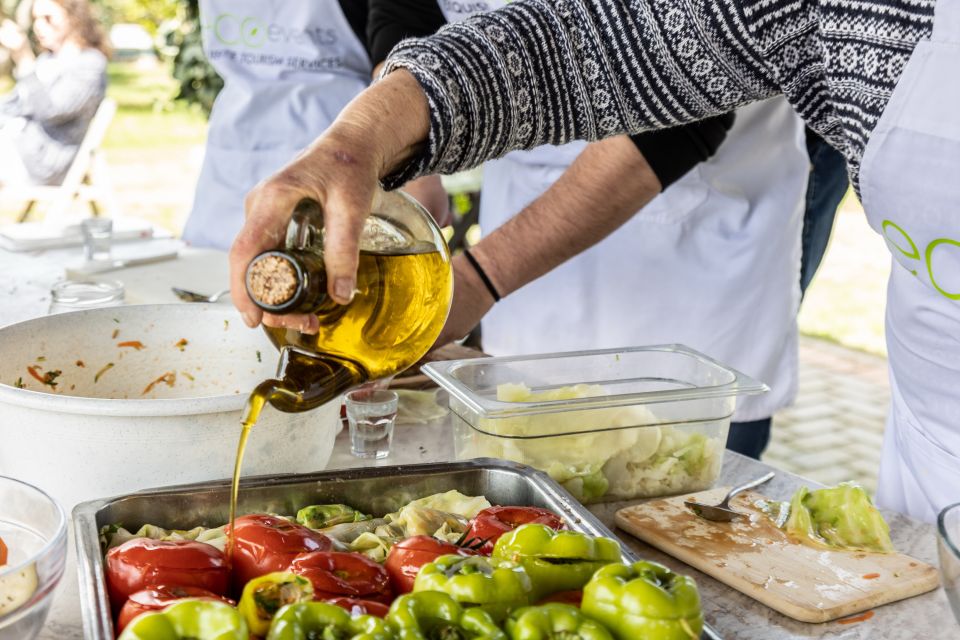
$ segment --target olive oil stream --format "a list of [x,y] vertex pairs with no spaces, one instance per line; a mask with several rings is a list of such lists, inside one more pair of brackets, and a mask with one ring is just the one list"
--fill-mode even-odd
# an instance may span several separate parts
[[234,545],[233,540],[242,463],[249,436],[267,401],[279,411],[296,412],[309,410],[331,401],[351,387],[400,372],[414,364],[430,349],[444,324],[452,296],[452,275],[446,255],[429,246],[420,245],[399,253],[360,251],[356,295],[351,303],[341,306],[326,300],[314,312],[320,321],[317,335],[308,335],[289,329],[266,328],[269,337],[278,348],[291,347],[283,352],[278,379],[264,381],[250,394],[242,420],[242,429],[237,449],[230,498],[230,525],[227,546],[227,559],[232,563]]

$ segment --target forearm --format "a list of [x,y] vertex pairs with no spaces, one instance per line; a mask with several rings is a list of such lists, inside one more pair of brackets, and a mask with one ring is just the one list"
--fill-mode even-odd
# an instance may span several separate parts
[[[338,150],[334,152],[337,161],[349,163],[356,153],[369,150],[375,154],[374,159],[380,178],[395,171],[421,150],[427,138],[430,124],[427,102],[418,82],[407,72],[393,74],[374,84],[355,98],[340,114],[319,142],[325,138],[341,142]],[[375,149],[357,149],[353,142],[357,140],[369,140],[376,141]],[[307,154],[313,153],[312,149],[307,149]]]
[[760,58],[760,47],[753,42],[725,42],[727,32],[749,34],[735,0],[717,1],[730,11],[699,12],[677,6],[675,12],[656,0],[571,0],[561,3],[544,0],[519,0],[503,9],[482,14],[448,27],[431,38],[403,42],[388,58],[386,72],[405,67],[416,76],[428,98],[431,114],[430,138],[423,154],[394,179],[398,184],[417,174],[454,172],[511,151],[579,139],[591,140],[680,124],[723,113],[751,100],[767,97],[778,91],[777,83]]
[[634,144],[626,136],[618,136],[588,146],[562,176],[542,195],[513,218],[487,236],[471,250],[502,297],[506,296],[599,242],[627,221],[661,191],[660,182]]

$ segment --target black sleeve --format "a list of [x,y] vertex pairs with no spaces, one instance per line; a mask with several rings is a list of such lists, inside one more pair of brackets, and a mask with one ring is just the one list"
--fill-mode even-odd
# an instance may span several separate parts
[[367,0],[340,0],[339,4],[352,29],[362,43],[368,45],[366,35],[368,20],[368,11]]
[[663,189],[678,180],[695,166],[713,156],[726,137],[736,117],[733,112],[684,125],[632,135],[631,139],[659,179]]
[[384,61],[395,45],[405,38],[430,36],[447,22],[436,0],[369,0],[369,16],[367,26],[367,42],[373,67]]

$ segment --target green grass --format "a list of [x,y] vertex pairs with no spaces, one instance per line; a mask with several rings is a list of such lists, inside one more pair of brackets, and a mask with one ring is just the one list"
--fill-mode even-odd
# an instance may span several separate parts
[[109,68],[108,95],[118,102],[118,112],[104,142],[104,149],[158,149],[200,145],[204,144],[206,133],[206,119],[199,108],[174,99],[177,92],[177,82],[171,77],[168,65],[160,64],[152,68],[139,68],[130,63],[112,63]]

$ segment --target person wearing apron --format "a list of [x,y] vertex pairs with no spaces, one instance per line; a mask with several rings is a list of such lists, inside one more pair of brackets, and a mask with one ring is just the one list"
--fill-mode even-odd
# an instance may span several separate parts
[[253,186],[276,171],[324,131],[347,103],[370,83],[372,69],[363,38],[367,3],[353,0],[312,0],[308,3],[289,0],[200,0],[200,14],[204,50],[213,67],[224,78],[224,86],[216,100],[210,115],[206,152],[196,189],[192,210],[182,236],[191,245],[228,249],[244,221],[244,197]]
[[864,151],[860,177],[862,201],[871,227],[883,236],[893,257],[887,297],[886,330],[892,400],[884,442],[877,499],[880,506],[932,522],[940,509],[960,499],[960,109],[960,1],[940,0],[936,5],[932,36],[916,47]]
[[[728,447],[757,458],[768,443],[771,415],[793,401],[797,387],[797,313],[799,305],[800,238],[809,159],[805,151],[801,121],[781,97],[738,110],[734,126],[713,158],[687,172],[609,237],[497,303],[482,321],[483,351],[496,355],[514,355],[680,342],[688,345],[768,383],[772,392],[739,400]],[[480,203],[480,227],[488,234],[540,197],[565,171],[586,146],[585,141],[513,152],[485,164]],[[436,0],[443,17],[450,23],[508,4],[509,0],[470,2]],[[405,11],[424,10],[430,1],[409,2]],[[371,5],[371,24],[378,9]]]
[[[330,194],[371,192],[377,174],[388,189],[421,175],[460,170],[511,148],[557,139],[590,138],[680,124],[723,112],[745,103],[785,94],[807,123],[843,153],[873,229],[884,236],[894,261],[888,289],[887,331],[893,400],[885,442],[878,499],[879,505],[931,521],[939,509],[960,498],[960,221],[960,114],[960,1],[885,3],[771,0],[748,11],[736,0],[713,0],[703,3],[607,3],[602,0],[515,3],[495,16],[479,15],[432,38],[410,40],[398,46],[387,59],[383,79],[352,103],[342,117],[372,123],[368,129],[341,128],[334,142],[326,140],[285,167],[291,176],[320,176]],[[231,277],[237,283],[250,260],[288,219],[282,214],[304,191],[293,187],[268,202],[264,197],[283,185],[269,182],[250,196],[258,203],[232,254]],[[352,262],[361,210],[353,206],[332,214],[327,255],[332,298],[344,302],[355,281]],[[343,144],[370,146],[369,159],[345,171],[329,153]],[[536,104],[501,100],[503,94],[533,86],[540,92]],[[251,327],[260,320],[251,301],[238,296],[235,301]],[[638,63],[641,58],[664,62],[657,66]],[[554,82],[541,82],[548,73],[556,73]]]

